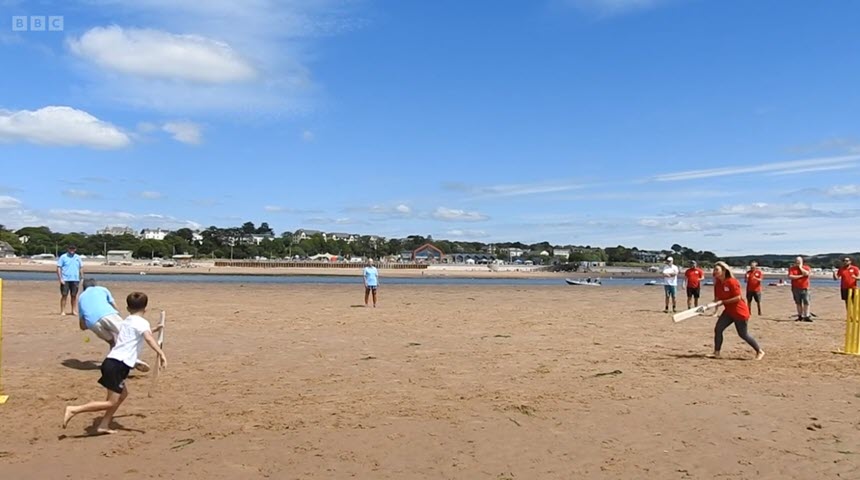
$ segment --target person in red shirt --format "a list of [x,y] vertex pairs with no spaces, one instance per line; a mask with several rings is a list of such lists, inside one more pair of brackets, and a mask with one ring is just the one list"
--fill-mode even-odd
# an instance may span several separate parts
[[746,301],[750,307],[755,299],[758,315],[761,316],[762,283],[764,275],[762,271],[758,268],[758,264],[756,260],[752,260],[750,263],[750,268],[746,273]]
[[857,288],[857,281],[860,280],[860,268],[853,264],[852,259],[848,257],[843,259],[843,264],[833,275],[834,280],[841,279],[841,299],[847,303],[849,296],[849,290]]
[[714,305],[717,310],[721,305],[724,309],[718,319],[714,330],[715,334],[713,358],[720,358],[724,330],[734,323],[739,337],[749,344],[756,352],[755,360],[761,360],[765,354],[756,341],[748,332],[748,322],[750,315],[748,306],[743,298],[740,283],[734,276],[729,266],[721,261],[716,263],[713,272],[715,282],[714,289]]
[[696,261],[690,261],[690,267],[684,273],[685,277],[687,301],[687,309],[693,308],[692,301],[695,302],[694,306],[698,306],[699,304],[701,282],[705,277],[704,271],[698,267]]
[[798,256],[795,260],[795,265],[791,266],[788,271],[788,275],[791,280],[792,293],[797,310],[797,317],[796,321],[812,322],[810,315],[810,300],[809,287],[810,283],[811,267],[805,265],[802,257]]

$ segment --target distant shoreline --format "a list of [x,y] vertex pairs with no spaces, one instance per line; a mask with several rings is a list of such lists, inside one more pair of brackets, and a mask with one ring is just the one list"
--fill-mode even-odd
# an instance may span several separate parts
[[[109,265],[84,263],[84,275],[115,274],[179,275],[272,276],[361,276],[363,265],[352,268],[320,268],[316,267],[280,268],[234,267],[215,266],[211,264],[197,264],[193,267],[166,267],[142,264],[136,265]],[[635,278],[660,278],[659,274],[644,272],[556,272],[516,270],[510,271],[492,271],[478,267],[463,266],[444,269],[380,269],[380,276],[394,278],[509,278],[513,279],[544,278],[608,278],[612,277]],[[38,272],[51,273],[56,271],[55,267],[48,263],[16,263],[8,262],[0,262],[0,272]]]

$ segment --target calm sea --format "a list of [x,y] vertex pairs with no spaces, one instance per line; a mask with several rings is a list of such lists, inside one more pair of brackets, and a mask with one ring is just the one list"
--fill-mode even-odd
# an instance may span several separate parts
[[[144,282],[167,283],[266,284],[335,285],[362,284],[362,276],[328,276],[294,275],[285,276],[269,275],[254,275],[166,274],[162,275],[154,274],[143,275],[125,274],[95,274],[91,276],[104,282]],[[496,285],[519,286],[555,286],[566,285],[564,278],[475,278],[441,277],[387,278],[383,276],[379,281],[384,285],[445,285],[492,286]],[[11,281],[30,281],[57,282],[56,274],[45,272],[0,272],[0,279]],[[603,286],[643,286],[649,279],[645,278],[625,277],[613,278],[601,277]],[[818,287],[838,287],[838,282],[821,278],[814,278],[812,284]],[[571,288],[591,288],[591,287],[575,287]]]

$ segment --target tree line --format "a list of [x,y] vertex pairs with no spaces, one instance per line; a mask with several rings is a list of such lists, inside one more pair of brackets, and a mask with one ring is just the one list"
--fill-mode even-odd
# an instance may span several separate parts
[[[134,235],[114,235],[52,232],[47,226],[27,227],[12,231],[0,224],[0,239],[13,247],[17,255],[62,254],[70,243],[76,245],[79,253],[88,256],[104,255],[111,250],[124,250],[133,252],[133,256],[140,259],[169,258],[176,254],[190,254],[197,258],[243,259],[308,257],[320,254],[330,254],[345,257],[383,257],[413,250],[426,243],[431,243],[446,254],[471,253],[491,253],[501,260],[517,259],[530,260],[537,264],[557,263],[604,262],[608,264],[641,264],[637,248],[621,246],[603,248],[589,246],[555,246],[548,242],[529,244],[518,242],[487,243],[444,240],[437,240],[430,236],[413,235],[403,238],[384,239],[371,236],[358,236],[354,242],[324,238],[322,234],[315,234],[303,239],[294,238],[294,232],[285,232],[278,236],[265,221],[258,226],[251,222],[245,222],[241,226],[225,228],[211,226],[199,232],[184,228],[169,232],[163,240],[144,239]],[[721,258],[709,251],[699,251],[675,243],[669,248],[659,252],[661,256],[673,256],[676,264],[685,265],[692,259],[702,266],[709,267]],[[758,258],[760,265],[779,268],[789,266],[795,256],[779,255],[765,255]],[[828,254],[812,258],[812,263],[822,267],[836,265],[845,254]],[[744,265],[754,257],[730,257],[723,259],[734,265]],[[553,249],[564,248],[571,252],[567,259],[552,257]],[[525,251],[523,255],[512,256],[508,253],[513,249]],[[252,234],[262,239],[258,244],[253,239]],[[540,252],[549,252],[550,256],[543,256]]]

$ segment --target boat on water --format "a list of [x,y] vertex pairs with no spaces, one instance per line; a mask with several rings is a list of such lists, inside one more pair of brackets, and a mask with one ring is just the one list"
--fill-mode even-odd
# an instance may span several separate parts
[[565,280],[567,284],[571,285],[592,286],[603,286],[598,278],[598,280],[586,279],[588,280],[575,280],[567,278]]
[[776,286],[781,287],[790,286],[790,283],[782,280],[777,281],[779,282],[772,282],[768,283],[768,286]]
[[658,281],[656,280],[652,280],[645,282],[644,285],[649,286],[653,286],[662,285],[662,283],[658,283]]
[[708,286],[712,286],[714,285],[714,281],[708,280],[703,282],[703,285]]

